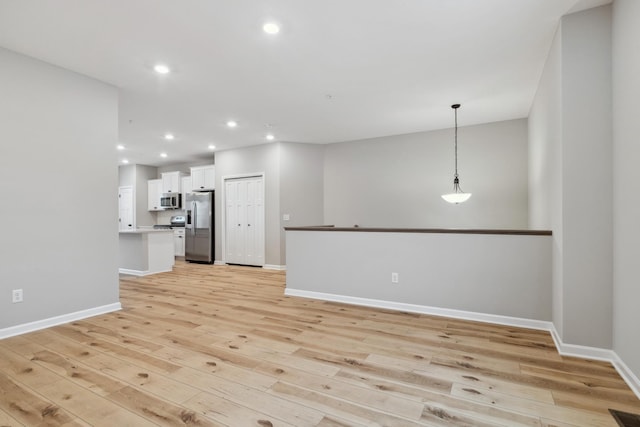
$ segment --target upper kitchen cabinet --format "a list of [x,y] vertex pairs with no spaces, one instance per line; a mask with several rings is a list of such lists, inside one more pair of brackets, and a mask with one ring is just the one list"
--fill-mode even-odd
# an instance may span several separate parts
[[163,191],[163,183],[161,179],[156,179],[152,180],[148,180],[148,211],[160,211],[165,209],[161,205],[161,198]]
[[215,190],[215,165],[207,165],[205,166],[191,167],[191,171],[192,191]]
[[178,171],[173,172],[166,172],[161,174],[162,178],[162,193],[181,193],[181,187],[182,173]]

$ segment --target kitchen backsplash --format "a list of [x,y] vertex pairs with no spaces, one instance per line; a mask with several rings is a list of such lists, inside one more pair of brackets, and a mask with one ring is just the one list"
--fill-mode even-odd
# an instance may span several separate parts
[[172,210],[158,211],[157,214],[157,224],[170,224],[171,217],[177,215],[184,215],[185,211],[181,209],[170,209]]

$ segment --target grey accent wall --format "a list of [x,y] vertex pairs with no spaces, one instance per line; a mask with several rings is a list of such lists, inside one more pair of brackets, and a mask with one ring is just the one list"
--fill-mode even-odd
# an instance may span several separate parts
[[640,123],[637,103],[640,96],[640,28],[640,3],[636,0],[616,0],[613,6],[613,160],[614,254],[614,281],[613,340],[614,350],[633,371],[637,378],[640,378],[640,341],[638,337],[640,290],[638,275],[638,243],[640,239],[640,200],[637,196],[640,192],[640,144],[637,139],[640,134]]
[[[3,250],[0,259],[0,329],[111,304],[119,302],[118,265],[117,159],[115,147],[118,140],[118,101],[116,88],[92,79],[16,53],[0,48],[0,128],[2,132],[0,144],[0,191],[14,208],[16,224],[3,230]],[[11,289],[24,289],[24,303],[15,304],[11,302]]]
[[611,349],[612,339],[613,260],[612,255],[612,133],[611,108],[611,6],[605,6],[573,14],[564,17],[550,53],[532,109],[529,124],[531,177],[530,181],[531,221],[532,226],[550,226],[553,232],[553,320],[563,343]]
[[[515,120],[458,128],[458,167],[462,189],[473,194],[470,200],[458,206],[443,201],[440,194],[452,192],[454,169],[454,129],[393,136],[327,145],[325,157],[325,213],[324,222],[339,226],[400,227],[444,228],[449,227],[500,228],[526,228],[528,223],[527,120]],[[464,122],[464,105],[459,111],[459,122]]]
[[[280,143],[280,214],[281,264],[286,264],[286,253],[285,243],[286,239],[284,227],[288,226],[323,225],[324,187],[323,177],[324,169],[324,145],[292,143]],[[291,218],[287,221],[283,220],[283,214],[288,214]]]
[[272,265],[282,265],[281,254],[280,219],[280,177],[279,158],[280,144],[274,143],[232,150],[216,152],[215,228],[216,235],[215,248],[215,259],[220,262],[223,258],[222,249],[222,238],[223,184],[222,177],[258,173],[265,173],[265,263]]

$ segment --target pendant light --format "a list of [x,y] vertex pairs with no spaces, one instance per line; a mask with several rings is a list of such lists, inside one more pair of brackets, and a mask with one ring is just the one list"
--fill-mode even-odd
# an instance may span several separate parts
[[455,163],[454,186],[454,190],[452,193],[444,194],[441,197],[446,201],[453,204],[458,204],[467,201],[471,197],[472,193],[466,193],[460,188],[459,181],[457,162],[457,110],[460,106],[460,104],[453,104],[450,108],[454,109],[455,117],[455,137],[454,141],[455,151]]

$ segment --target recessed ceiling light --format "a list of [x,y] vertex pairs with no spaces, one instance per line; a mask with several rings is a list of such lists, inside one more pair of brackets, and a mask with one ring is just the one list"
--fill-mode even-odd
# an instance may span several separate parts
[[216,146],[212,144],[209,144],[208,147],[209,150],[215,150]]
[[129,163],[128,159],[123,159],[122,162],[124,164],[128,164]]
[[267,134],[266,137],[267,140],[271,141],[275,139],[274,135],[270,134]]
[[238,126],[237,122],[233,120],[228,120],[230,121],[227,121],[226,125],[231,128],[234,128]]
[[116,148],[119,150],[123,150],[125,149],[124,145],[120,144],[118,144]]
[[164,158],[168,157],[167,153],[163,152],[164,153],[160,153],[160,155],[163,159]]
[[273,22],[268,22],[263,25],[263,31],[267,33],[268,34],[275,34],[279,33],[280,29],[280,27],[277,23]]
[[166,65],[162,64],[158,64],[154,66],[154,70],[159,74],[167,74],[170,72],[170,68]]
[[164,138],[167,140],[174,140],[174,138],[175,138],[173,134],[169,133],[168,133],[166,134],[165,134]]

